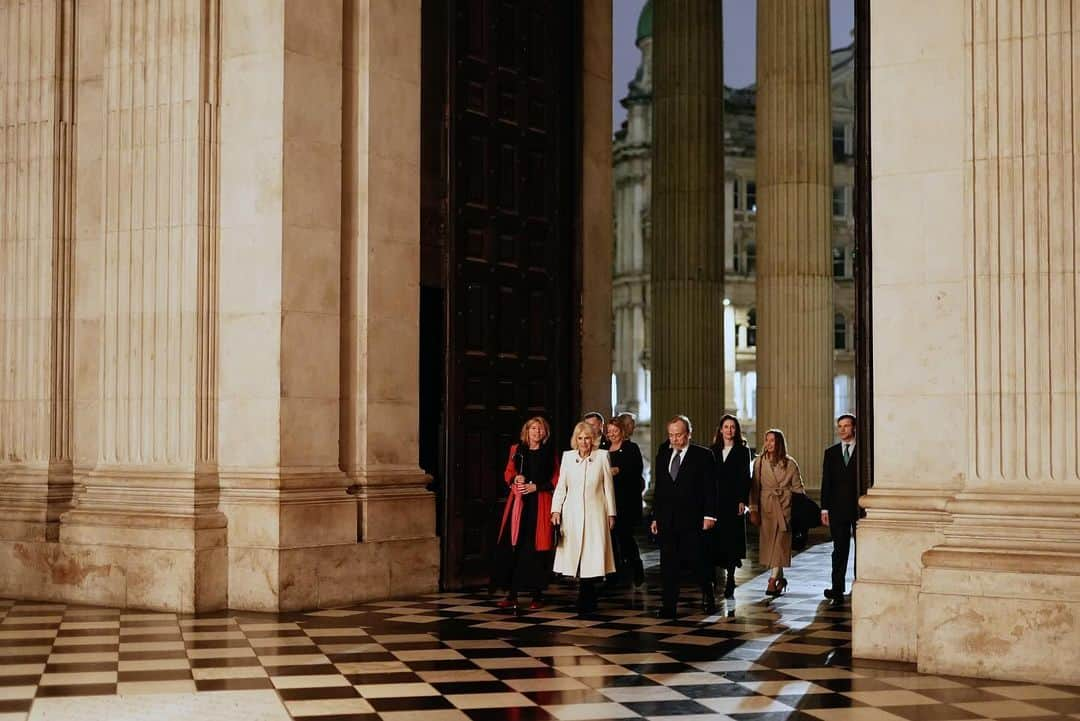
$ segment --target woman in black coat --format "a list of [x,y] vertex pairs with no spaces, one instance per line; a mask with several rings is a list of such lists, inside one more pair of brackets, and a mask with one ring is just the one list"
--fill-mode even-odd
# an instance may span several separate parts
[[726,572],[725,599],[734,599],[735,583],[735,570],[746,555],[745,511],[749,502],[751,455],[737,418],[732,415],[724,415],[717,430],[711,447],[717,464],[719,480],[718,497],[719,514],[713,544],[713,565],[725,567]]
[[642,493],[644,489],[643,460],[639,447],[629,439],[628,429],[621,417],[611,419],[606,428],[610,446],[608,450],[615,490],[616,518],[612,536],[618,572],[624,578],[631,574],[634,585],[640,586],[644,581],[644,570],[634,533],[642,521]]

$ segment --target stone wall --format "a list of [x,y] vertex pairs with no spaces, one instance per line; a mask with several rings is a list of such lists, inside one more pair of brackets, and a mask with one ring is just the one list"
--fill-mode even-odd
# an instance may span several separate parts
[[[192,612],[231,608],[271,611],[321,607],[437,589],[440,559],[433,498],[418,462],[420,4],[383,0],[26,0],[0,3],[0,289],[0,596]],[[610,0],[585,5],[583,83],[589,103],[582,118],[583,258],[582,381],[587,405],[600,404],[609,383],[610,258],[610,107],[602,101],[610,89]]]
[[866,500],[868,518],[860,526],[853,614],[855,656],[915,661],[922,671],[1060,683],[1080,683],[1080,467],[1078,457],[1077,275],[1075,233],[1078,203],[1075,95],[1070,79],[1080,67],[1074,51],[1080,36],[1069,2],[968,1],[948,3],[874,3],[871,49],[874,262],[875,486]]

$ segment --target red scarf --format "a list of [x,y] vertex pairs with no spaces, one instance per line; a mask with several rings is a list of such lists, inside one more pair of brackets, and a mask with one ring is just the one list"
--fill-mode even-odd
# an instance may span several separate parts
[[[511,446],[506,466],[504,470],[504,480],[510,488],[510,494],[504,507],[498,539],[502,539],[509,518],[511,544],[516,546],[518,541],[524,500],[521,494],[516,491],[513,482],[518,473],[515,457],[521,444],[516,443]],[[547,551],[552,549],[552,530],[550,517],[553,491],[540,489],[537,493],[537,520],[535,532],[535,548],[539,551]],[[551,482],[553,487],[557,484],[559,475],[559,459],[555,457]]]

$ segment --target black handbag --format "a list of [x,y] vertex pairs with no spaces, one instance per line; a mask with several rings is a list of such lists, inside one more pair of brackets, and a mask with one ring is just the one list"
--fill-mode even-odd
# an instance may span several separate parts
[[810,530],[821,525],[821,510],[819,505],[805,493],[792,493],[792,505],[791,526],[793,534],[805,534]]
[[562,540],[561,524],[552,524],[552,547],[555,548],[559,546]]

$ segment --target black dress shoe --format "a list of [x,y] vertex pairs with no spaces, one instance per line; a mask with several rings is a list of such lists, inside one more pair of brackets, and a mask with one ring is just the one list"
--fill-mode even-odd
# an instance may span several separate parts
[[843,591],[839,591],[831,588],[824,590],[823,594],[825,598],[832,600],[840,600],[842,603],[843,597]]
[[677,616],[675,608],[667,607],[660,607],[655,613],[655,617],[663,619],[675,619]]
[[703,611],[705,615],[712,615],[716,613],[717,608],[716,603],[714,599],[706,599],[703,603]]

